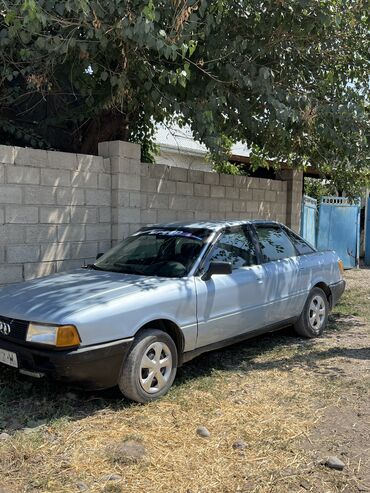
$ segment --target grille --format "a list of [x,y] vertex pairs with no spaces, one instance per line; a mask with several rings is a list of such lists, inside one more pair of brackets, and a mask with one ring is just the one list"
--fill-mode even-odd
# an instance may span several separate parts
[[29,323],[28,321],[13,319],[6,317],[0,315],[0,325],[1,327],[1,322],[5,323],[9,325],[11,329],[9,335],[5,335],[0,332],[0,338],[12,340],[10,339],[25,341],[26,339],[27,331]]

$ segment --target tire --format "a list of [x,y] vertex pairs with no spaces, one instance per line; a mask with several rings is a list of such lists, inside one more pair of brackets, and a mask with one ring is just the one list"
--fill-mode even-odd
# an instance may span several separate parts
[[[172,338],[166,333],[160,330],[154,329],[145,329],[137,335],[129,354],[123,364],[120,375],[118,385],[121,391],[126,398],[141,403],[147,403],[158,399],[167,393],[172,385],[176,375],[178,359],[177,348]],[[158,375],[162,375],[161,379]]]
[[329,305],[327,297],[325,293],[322,289],[316,287],[311,290],[299,319],[294,325],[295,330],[298,335],[308,338],[312,338],[321,336],[327,324],[329,311]]

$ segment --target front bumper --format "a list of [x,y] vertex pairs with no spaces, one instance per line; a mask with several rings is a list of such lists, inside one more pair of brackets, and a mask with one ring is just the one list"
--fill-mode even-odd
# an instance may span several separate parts
[[18,362],[18,369],[27,374],[34,374],[38,376],[46,376],[61,381],[69,383],[88,390],[97,390],[112,387],[117,384],[122,365],[130,349],[133,339],[127,339],[94,346],[80,348],[73,350],[53,350],[19,344],[0,338],[0,348],[16,353]]
[[330,285],[331,295],[331,308],[332,308],[336,305],[343,293],[345,289],[346,284],[344,280],[342,280],[338,282]]

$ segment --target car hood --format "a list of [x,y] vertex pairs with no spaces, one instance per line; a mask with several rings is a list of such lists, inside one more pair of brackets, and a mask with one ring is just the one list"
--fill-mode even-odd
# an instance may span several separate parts
[[49,276],[8,286],[0,289],[0,316],[38,322],[59,323],[63,319],[74,313],[107,303],[116,298],[129,296],[143,291],[157,289],[165,283],[171,282],[171,279],[165,278],[152,277],[84,269],[77,269],[72,271]]

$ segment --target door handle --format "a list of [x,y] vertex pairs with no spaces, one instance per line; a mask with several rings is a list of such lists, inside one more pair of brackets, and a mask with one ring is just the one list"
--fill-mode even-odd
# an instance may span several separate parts
[[257,277],[257,281],[259,284],[263,283],[263,278],[261,277]]

